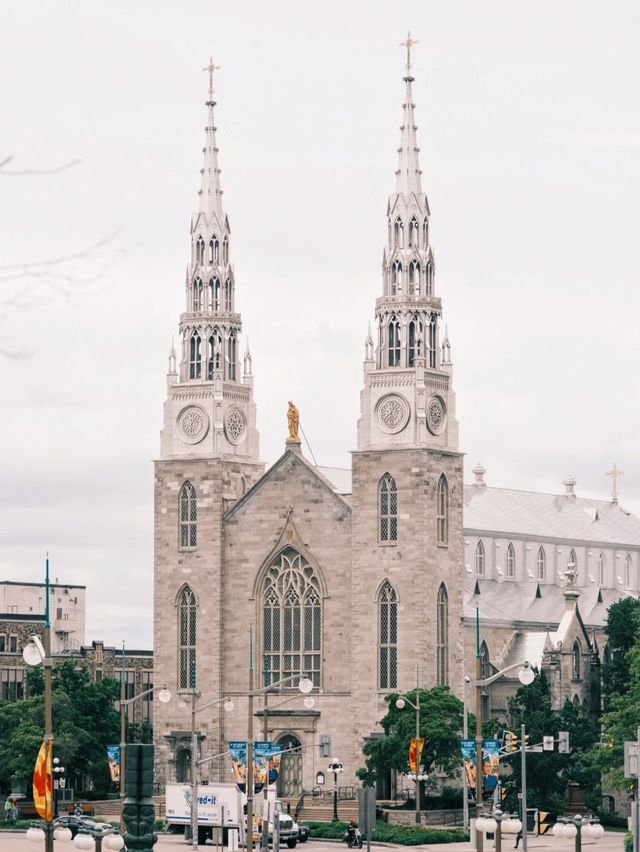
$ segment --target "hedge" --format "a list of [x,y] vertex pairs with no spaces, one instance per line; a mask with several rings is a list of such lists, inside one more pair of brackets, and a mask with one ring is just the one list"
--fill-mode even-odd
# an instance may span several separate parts
[[[371,841],[386,842],[410,846],[426,844],[433,844],[465,841],[467,837],[462,829],[445,830],[418,826],[395,826],[379,820],[371,835]],[[348,827],[347,822],[308,822],[311,838],[333,838],[341,839]]]

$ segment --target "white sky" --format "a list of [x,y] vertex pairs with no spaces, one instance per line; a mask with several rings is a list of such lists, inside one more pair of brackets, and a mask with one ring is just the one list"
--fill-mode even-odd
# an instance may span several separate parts
[[379,293],[387,195],[393,189],[403,94],[401,41],[409,28],[420,43],[414,51],[415,94],[423,183],[429,196],[440,293],[453,347],[461,440],[469,471],[481,459],[490,485],[562,492],[562,478],[575,474],[578,495],[608,497],[612,462],[622,467],[621,503],[639,513],[637,443],[639,409],[637,207],[640,191],[639,4],[543,0],[531,6],[506,0],[443,2],[262,2],[70,1],[54,3],[23,1],[3,4],[0,63],[3,82],[0,157],[16,156],[7,169],[49,169],[79,157],[82,164],[52,176],[0,176],[0,265],[76,253],[118,230],[106,249],[66,265],[73,282],[1,280],[0,347],[33,353],[27,359],[0,358],[2,397],[0,491],[0,579],[40,581],[48,548],[54,577],[88,586],[87,638],[150,648],[152,616],[152,464],[158,453],[168,349],[182,308],[190,215],[195,208],[205,120],[206,65],[211,54],[222,67],[217,83],[217,121],[225,205],[231,221],[238,304],[252,347],[263,460],[273,462],[284,449],[286,400],[295,400],[318,463],[346,467],[355,441],[365,331]]

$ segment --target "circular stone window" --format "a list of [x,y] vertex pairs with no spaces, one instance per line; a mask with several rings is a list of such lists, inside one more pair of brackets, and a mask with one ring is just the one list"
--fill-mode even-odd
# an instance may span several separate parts
[[446,423],[446,409],[445,404],[441,397],[437,396],[433,396],[428,400],[426,415],[428,429],[432,434],[436,435],[441,433],[445,427]]
[[390,394],[380,399],[376,407],[376,413],[379,426],[385,432],[391,434],[399,432],[406,427],[410,414],[410,408],[409,404],[405,398],[398,394]]
[[226,414],[224,427],[227,438],[229,442],[235,445],[240,443],[243,439],[245,434],[245,419],[241,410],[234,406],[229,409]]
[[201,406],[191,405],[181,411],[178,417],[178,427],[180,435],[183,441],[187,443],[194,444],[203,440],[207,433],[209,428],[209,418],[206,412]]

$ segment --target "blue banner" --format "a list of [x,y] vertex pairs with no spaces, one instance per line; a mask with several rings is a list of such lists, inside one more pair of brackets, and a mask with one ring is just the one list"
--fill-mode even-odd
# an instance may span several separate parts
[[[498,783],[499,763],[499,754],[500,742],[495,739],[482,739],[482,750],[483,796],[490,796],[494,791]],[[460,742],[467,785],[471,793],[475,795],[476,777],[476,744],[474,739],[464,739]]]

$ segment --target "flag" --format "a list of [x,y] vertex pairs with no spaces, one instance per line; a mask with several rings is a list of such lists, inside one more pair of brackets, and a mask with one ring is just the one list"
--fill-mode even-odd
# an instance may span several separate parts
[[41,745],[35,765],[33,777],[33,796],[35,807],[41,819],[52,822],[53,816],[52,773],[52,755],[53,743],[52,739],[47,739]]
[[417,773],[421,762],[422,753],[425,740],[424,738],[412,738],[410,742],[409,755],[409,765],[412,772]]

